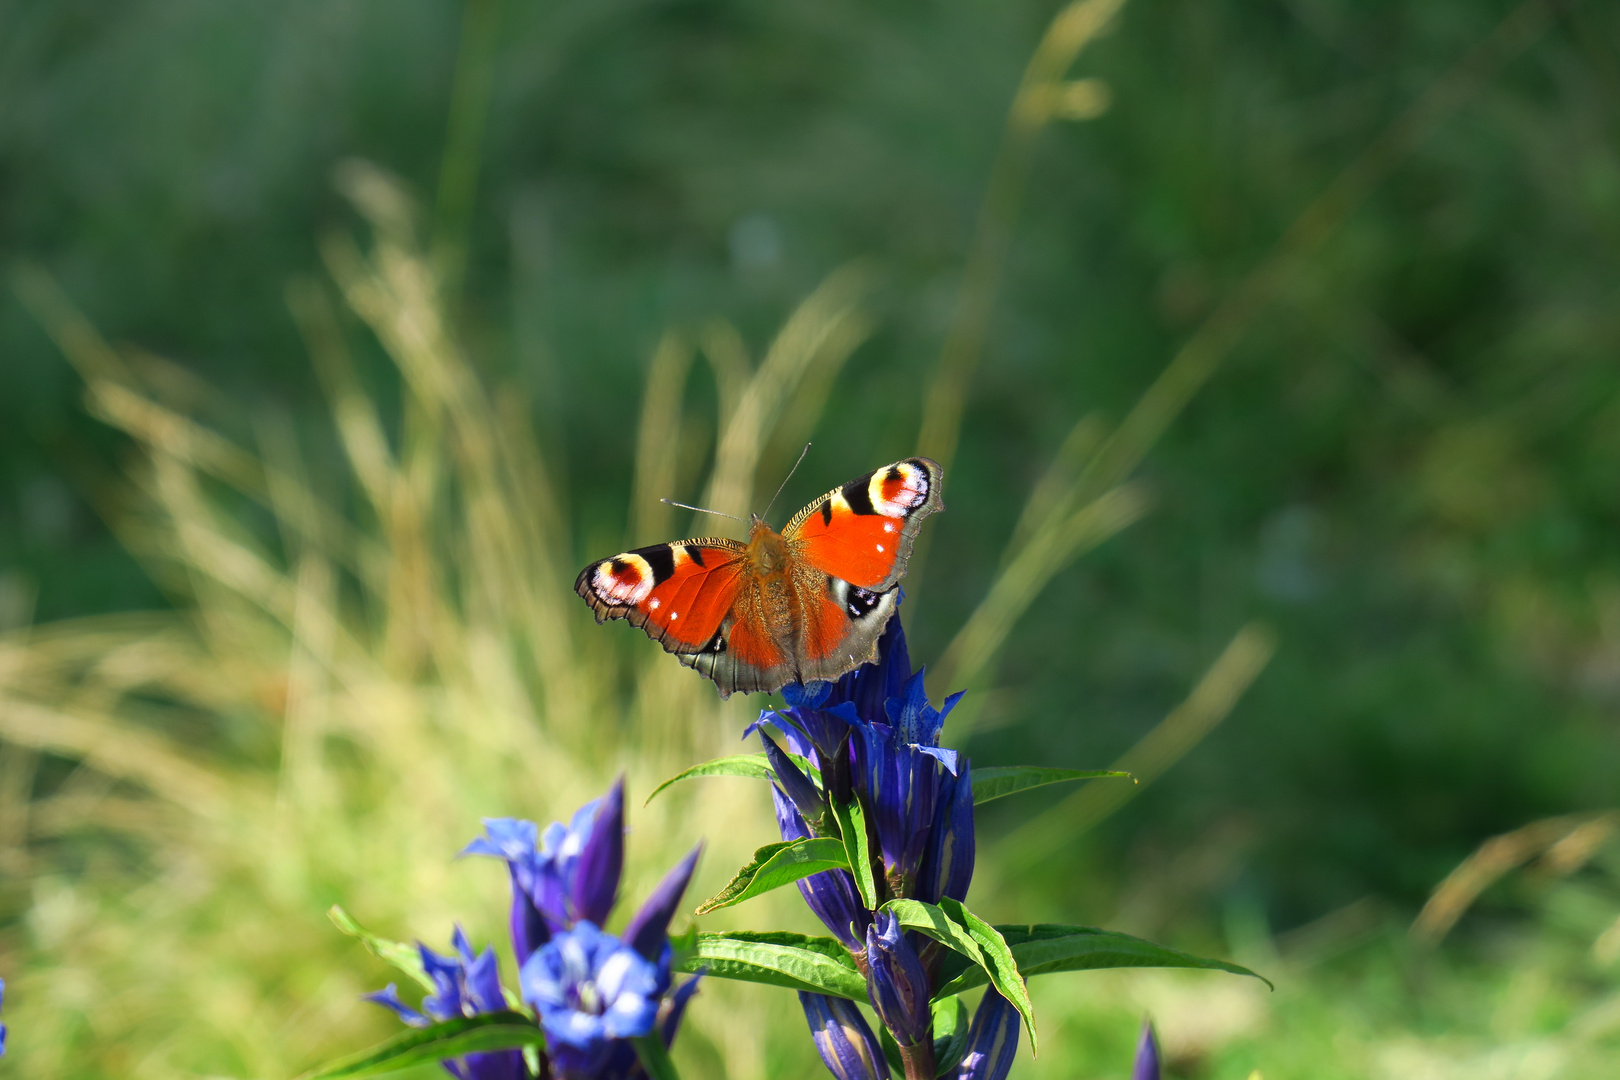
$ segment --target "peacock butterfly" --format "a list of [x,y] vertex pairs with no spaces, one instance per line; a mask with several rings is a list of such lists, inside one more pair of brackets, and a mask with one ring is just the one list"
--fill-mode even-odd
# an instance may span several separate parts
[[682,662],[716,683],[723,698],[734,692],[770,692],[790,683],[832,680],[876,658],[878,639],[900,600],[898,587],[923,518],[942,507],[942,470],[935,462],[917,456],[886,466],[833,489],[798,513],[780,534],[754,514],[747,544],[725,538],[699,538],[644,547],[591,563],[577,576],[576,591],[592,608],[599,622],[621,618],[640,628]]

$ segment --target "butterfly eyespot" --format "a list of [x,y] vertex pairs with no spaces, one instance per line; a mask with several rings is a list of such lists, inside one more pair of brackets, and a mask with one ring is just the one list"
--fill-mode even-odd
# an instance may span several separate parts
[[927,502],[930,491],[930,480],[925,470],[909,462],[900,462],[884,471],[872,474],[867,484],[867,499],[873,511],[886,517],[905,518],[913,511]]
[[592,577],[592,589],[603,602],[616,605],[636,605],[645,600],[656,584],[653,569],[643,557],[633,553],[627,553],[599,563]]
[[846,611],[852,618],[859,619],[871,613],[881,602],[884,594],[857,587],[849,587],[845,604]]

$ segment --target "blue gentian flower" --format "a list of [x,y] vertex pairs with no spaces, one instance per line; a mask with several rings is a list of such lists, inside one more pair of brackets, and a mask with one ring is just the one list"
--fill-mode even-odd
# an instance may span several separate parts
[[1160,1080],[1160,1068],[1159,1051],[1151,1021],[1144,1021],[1132,1073],[1132,1080]]
[[836,1080],[890,1080],[889,1067],[878,1040],[857,1006],[845,999],[799,991],[799,997],[814,1041],[823,1061]]
[[[796,883],[808,907],[852,954],[864,954],[867,928],[871,925],[872,915],[862,902],[852,874],[843,870],[829,870],[807,876]],[[772,792],[776,815],[782,840],[791,842],[808,837],[810,833],[802,816],[780,789],[773,785]]]
[[523,999],[536,1008],[547,1037],[547,1054],[559,1080],[596,1080],[617,1048],[615,1041],[648,1035],[655,1029],[661,997],[671,984],[667,955],[661,963],[648,960],[630,946],[584,919],[571,930],[557,934],[523,964],[519,977]]
[[874,1010],[901,1046],[912,1046],[930,1038],[932,1019],[929,1001],[931,992],[928,975],[896,916],[888,912],[879,912],[867,933],[868,994]]
[[956,774],[939,776],[935,816],[913,894],[917,899],[937,904],[943,896],[965,902],[973,873],[976,853],[974,808],[970,762],[962,756]]
[[953,1080],[1005,1080],[1016,1056],[1020,1032],[1020,1017],[1013,1005],[993,989],[988,989],[976,1012],[969,1030],[966,1053],[953,1075]]
[[[408,1025],[421,1027],[437,1021],[501,1011],[508,1008],[499,980],[496,954],[488,946],[476,956],[459,926],[452,935],[453,954],[444,957],[418,943],[424,969],[436,988],[423,999],[420,1011],[402,1002],[394,983],[381,990],[364,998],[391,1009]],[[519,1049],[472,1054],[443,1062],[445,1069],[460,1080],[521,1080],[529,1075]]]
[[475,838],[461,853],[498,856],[507,862],[513,886],[512,933],[520,964],[552,935],[585,920],[600,924],[606,920],[616,900],[622,870],[624,815],[622,776],[603,798],[584,804],[566,826],[556,821],[540,833],[534,823],[512,819],[485,819],[486,836]]

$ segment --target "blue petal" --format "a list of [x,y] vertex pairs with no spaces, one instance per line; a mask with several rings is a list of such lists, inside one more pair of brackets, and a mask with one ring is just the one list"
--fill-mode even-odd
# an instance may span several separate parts
[[363,995],[362,1000],[369,1001],[393,1010],[405,1024],[416,1027],[428,1026],[430,1019],[422,1013],[406,1005],[399,997],[396,984],[390,983],[383,990]]
[[799,991],[799,998],[815,1044],[825,1064],[836,1080],[890,1080],[890,1073],[884,1053],[866,1020],[854,1003],[843,999]]
[[[623,779],[622,774],[586,822],[587,828],[581,835],[581,845],[569,890],[570,912],[575,919],[588,920],[599,925],[605,922],[615,903],[622,873],[624,824]],[[580,825],[580,815],[576,815],[575,828]]]
[[1015,1008],[998,993],[992,989],[987,991],[978,1008],[969,1031],[967,1051],[954,1076],[954,1080],[1005,1080],[1015,1059],[1018,1044],[1020,1018]]
[[704,846],[699,842],[680,863],[670,870],[632,918],[622,934],[625,942],[640,955],[649,960],[657,959],[667,941],[668,926],[690,881]]

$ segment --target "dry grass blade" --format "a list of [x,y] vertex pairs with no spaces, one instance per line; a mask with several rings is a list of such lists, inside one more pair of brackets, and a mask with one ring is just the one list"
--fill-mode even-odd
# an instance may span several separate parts
[[1202,677],[1188,697],[1110,768],[1132,773],[1137,783],[1088,784],[1022,825],[1007,838],[1008,850],[1026,864],[1048,856],[1068,839],[1095,826],[1141,792],[1189,752],[1228,715],[1268,663],[1276,648],[1271,630],[1253,622],[1239,631]]
[[865,289],[865,272],[854,265],[833,273],[789,318],[743,392],[718,441],[713,476],[701,504],[709,509],[744,517],[750,512],[755,472],[767,436],[800,383],[816,365],[837,371],[870,332],[870,322],[858,305]]
[[683,398],[693,356],[693,345],[682,335],[672,331],[664,334],[655,352],[649,368],[637,437],[636,461],[631,500],[630,546],[636,546],[669,539],[670,506],[659,500],[676,495]]
[[[1066,90],[1062,80],[1081,49],[1094,40],[1123,5],[1124,0],[1076,0],[1062,9],[1052,20],[1027,65],[1009,113],[1003,137],[982,204],[951,324],[925,405],[918,450],[948,468],[956,450],[967,389],[981,359],[1037,136],[1054,116],[1081,114],[1063,108]],[[1092,83],[1093,106],[1102,100]]]
[[1049,517],[997,576],[986,595],[939,660],[940,686],[972,686],[994,657],[1019,618],[1034,603],[1049,580],[1072,560],[1137,521],[1146,511],[1149,499],[1140,487],[1129,483],[1109,492],[1071,514]]
[[1512,871],[1541,856],[1549,872],[1562,875],[1579,868],[1620,829],[1620,812],[1611,811],[1594,815],[1575,815],[1544,819],[1487,840],[1475,853],[1458,865],[1434,891],[1410,927],[1410,935],[1416,942],[1432,945],[1443,939],[1484,891]]

